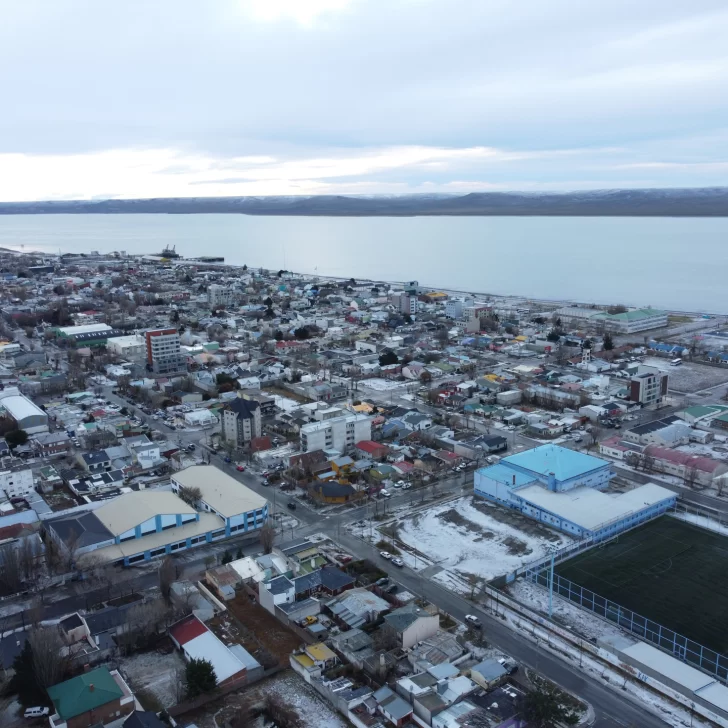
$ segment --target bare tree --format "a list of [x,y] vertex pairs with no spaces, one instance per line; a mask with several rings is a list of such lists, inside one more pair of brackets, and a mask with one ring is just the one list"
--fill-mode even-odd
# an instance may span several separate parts
[[59,631],[55,628],[46,627],[33,629],[28,636],[33,655],[33,662],[36,679],[42,687],[47,688],[60,682],[64,677],[68,663],[67,652]]
[[695,465],[690,465],[685,469],[684,476],[684,481],[687,487],[691,489],[696,487],[699,483],[699,471]]
[[650,473],[654,472],[655,466],[655,458],[652,456],[644,453],[642,457],[642,467],[645,472]]
[[163,597],[169,604],[171,597],[171,587],[176,578],[176,568],[173,559],[168,554],[162,561],[158,572],[160,589]]
[[37,536],[23,538],[18,549],[18,555],[20,568],[24,579],[31,580],[37,574],[40,565],[41,549],[37,540]]
[[372,633],[372,647],[377,651],[388,651],[397,647],[397,635],[395,630],[392,626],[385,623]]
[[200,487],[190,486],[181,486],[178,493],[179,497],[189,505],[195,505],[202,497],[202,493]]
[[260,530],[259,534],[260,542],[265,554],[269,554],[272,551],[275,539],[275,530],[269,522],[266,522]]
[[13,593],[19,590],[22,584],[22,569],[18,550],[14,545],[10,544],[5,546],[0,549],[0,582],[9,592]]

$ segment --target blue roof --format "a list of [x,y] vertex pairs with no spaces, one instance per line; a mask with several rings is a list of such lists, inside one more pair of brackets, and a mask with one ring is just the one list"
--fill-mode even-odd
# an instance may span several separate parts
[[597,469],[610,466],[607,461],[566,448],[551,444],[547,444],[504,458],[499,465],[514,465],[546,478],[552,472],[558,481],[566,481]]
[[[507,466],[499,462],[498,464],[478,470],[479,473],[488,478],[509,485],[521,486],[534,482],[535,478],[531,475],[527,475]],[[515,475],[515,484],[513,481]]]

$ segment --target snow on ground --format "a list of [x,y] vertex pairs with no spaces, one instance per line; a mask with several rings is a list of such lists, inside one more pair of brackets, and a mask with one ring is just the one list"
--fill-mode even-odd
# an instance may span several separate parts
[[301,404],[295,400],[278,395],[274,395],[274,399],[276,407],[285,412],[290,412],[301,407]]
[[[576,633],[588,638],[599,638],[609,636],[618,636],[624,633],[620,629],[590,612],[584,610],[564,599],[554,595],[553,602],[553,620],[569,628],[573,628]],[[523,579],[519,579],[508,586],[508,592],[516,600],[548,616],[548,610],[549,595],[547,590]]]
[[371,378],[358,383],[359,389],[368,388],[377,391],[385,391],[394,390],[407,387],[407,385],[413,383],[404,383],[377,378]]
[[694,362],[685,361],[680,367],[670,367],[669,359],[656,357],[649,357],[644,360],[643,364],[654,367],[669,373],[669,386],[671,391],[685,393],[693,393],[721,385],[728,382],[728,369],[710,366]]
[[178,683],[183,677],[185,666],[183,658],[176,651],[169,654],[162,654],[155,652],[145,652],[122,658],[121,663],[122,670],[129,680],[131,687],[136,691],[143,691],[153,695],[162,707],[167,708],[177,703],[182,695],[178,691]]
[[682,512],[674,511],[670,515],[681,520],[688,522],[723,535],[728,535],[728,524],[704,516]]
[[314,692],[298,674],[287,671],[265,683],[265,693],[279,696],[288,708],[294,709],[302,720],[306,721],[307,725],[315,723],[316,728],[346,728],[348,724],[334,709]]
[[549,544],[562,548],[572,543],[572,539],[515,513],[479,502],[480,508],[490,511],[493,515],[474,507],[472,496],[463,498],[433,507],[396,522],[400,540],[416,549],[453,574],[467,579],[470,574],[486,580],[511,572],[522,565],[545,556]]
[[728,446],[724,443],[716,441],[708,444],[690,443],[676,447],[675,450],[693,455],[709,457],[720,460],[725,460],[728,454]]

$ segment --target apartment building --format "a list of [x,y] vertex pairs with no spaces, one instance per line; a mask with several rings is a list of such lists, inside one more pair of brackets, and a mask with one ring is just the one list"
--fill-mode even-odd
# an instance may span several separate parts
[[110,338],[107,343],[107,350],[120,358],[136,363],[142,363],[146,357],[147,353],[147,348],[145,338],[139,335],[138,334]]
[[232,303],[233,299],[233,290],[227,287],[219,284],[212,284],[208,286],[207,295],[208,304],[212,308],[216,308],[221,306],[226,307]]
[[641,404],[644,406],[659,405],[667,394],[668,388],[668,373],[654,367],[644,366],[640,366],[637,373],[630,380],[630,400]]
[[251,440],[261,436],[262,432],[261,407],[257,401],[238,397],[226,405],[221,414],[221,432],[223,440],[232,444],[236,447],[243,447],[249,444]]
[[21,468],[17,469],[11,469],[0,472],[0,490],[4,492],[8,498],[21,498],[33,492],[34,490],[34,482],[33,473],[30,468]]
[[358,442],[371,439],[371,418],[362,414],[347,414],[339,417],[334,417],[302,426],[300,432],[300,442],[302,451],[307,452],[318,450],[332,450],[343,453],[353,448]]
[[179,334],[175,328],[168,329],[158,329],[145,332],[147,369],[157,374],[171,374],[186,371],[186,359],[182,353]]

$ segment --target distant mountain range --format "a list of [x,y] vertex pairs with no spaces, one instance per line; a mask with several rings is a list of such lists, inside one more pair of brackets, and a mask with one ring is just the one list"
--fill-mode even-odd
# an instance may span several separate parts
[[158,213],[174,214],[233,213],[254,215],[322,216],[637,216],[713,217],[728,216],[728,187],[710,188],[610,190],[558,193],[490,192],[461,195],[344,196],[338,195],[249,197],[225,197],[126,199],[0,203],[0,214],[113,214]]

